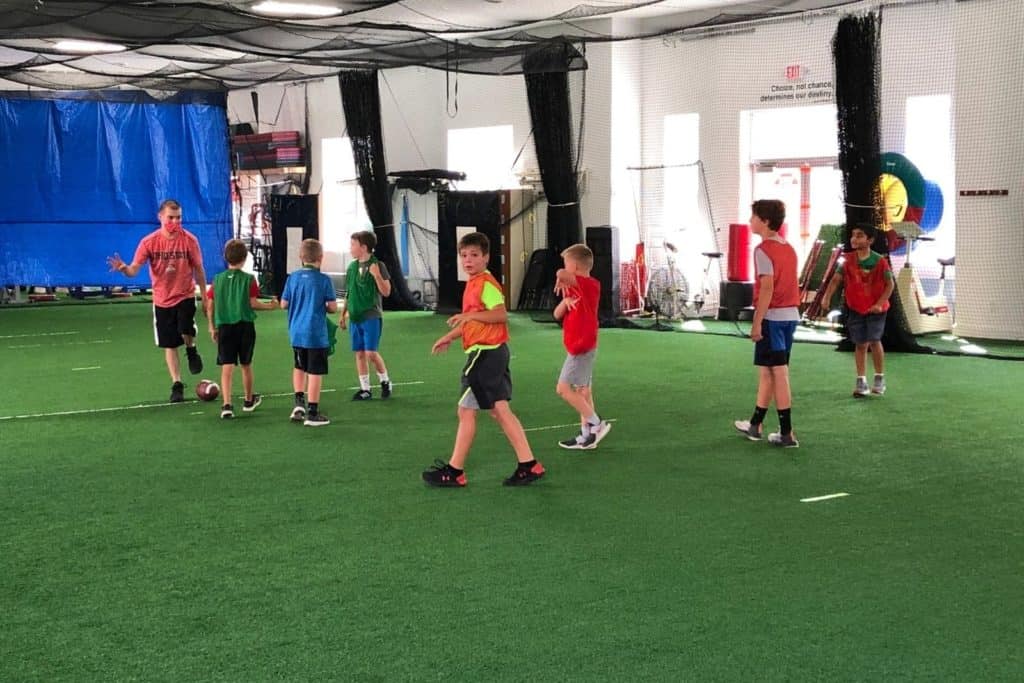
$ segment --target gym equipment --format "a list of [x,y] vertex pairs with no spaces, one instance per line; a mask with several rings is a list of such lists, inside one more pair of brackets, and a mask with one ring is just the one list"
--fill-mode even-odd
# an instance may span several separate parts
[[949,306],[943,291],[931,297],[925,295],[924,290],[912,264],[912,255],[914,243],[920,241],[933,241],[933,237],[925,235],[917,223],[908,221],[893,224],[892,229],[907,242],[907,257],[896,279],[896,290],[899,294],[907,327],[913,335],[951,331],[953,323]]

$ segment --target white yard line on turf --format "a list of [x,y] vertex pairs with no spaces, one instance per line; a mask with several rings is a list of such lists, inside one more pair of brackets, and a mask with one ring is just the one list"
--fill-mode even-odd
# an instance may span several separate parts
[[[525,428],[524,431],[527,432],[548,430],[571,427],[579,427],[581,423],[577,422],[572,423],[537,427]],[[613,418],[605,421],[609,422],[615,422],[618,420]]]
[[839,498],[849,496],[850,494],[843,492],[836,493],[820,496],[801,499],[800,502],[805,503],[810,503],[817,502]]
[[101,369],[101,366],[89,366],[87,367],[83,367],[73,368],[70,370],[75,371],[83,371],[96,370]]
[[80,334],[80,331],[64,331],[62,332],[39,333],[8,335],[0,335],[0,339],[29,338],[38,337],[59,336],[63,336]]
[[46,346],[51,347],[62,347],[74,345],[81,345],[104,344],[112,343],[112,340],[108,339],[103,339],[101,340],[64,342],[45,344],[39,343],[35,344],[11,345],[6,348],[11,349],[16,349],[39,348]]
[[[153,408],[162,408],[178,404],[166,403],[153,403],[123,406],[51,412],[52,413],[41,413],[17,415],[0,416],[0,421],[36,418],[58,417],[144,409]],[[425,381],[412,381],[410,382],[400,382],[392,383],[392,386],[399,386],[425,384]],[[293,396],[293,392],[263,394],[264,397],[280,397]],[[199,400],[192,399],[184,402],[185,404],[200,405]],[[323,389],[321,393],[332,393],[339,390],[333,389]],[[354,390],[360,387],[350,387],[349,390]]]

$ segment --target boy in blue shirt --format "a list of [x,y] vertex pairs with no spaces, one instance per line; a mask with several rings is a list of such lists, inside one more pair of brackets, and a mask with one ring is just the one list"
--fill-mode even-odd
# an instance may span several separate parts
[[329,336],[327,314],[337,312],[336,295],[330,278],[319,271],[323,257],[322,245],[315,239],[305,239],[301,244],[299,253],[303,268],[289,274],[279,305],[288,312],[289,337],[294,353],[293,388],[295,392],[295,403],[291,415],[292,422],[302,422],[307,426],[323,426],[329,424],[328,417],[318,411],[323,376],[328,373]]

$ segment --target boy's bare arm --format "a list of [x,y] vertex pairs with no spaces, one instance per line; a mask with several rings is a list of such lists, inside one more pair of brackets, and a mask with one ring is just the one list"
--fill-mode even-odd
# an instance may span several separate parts
[[328,313],[336,313],[338,309],[338,304],[336,300],[326,302],[326,309]]

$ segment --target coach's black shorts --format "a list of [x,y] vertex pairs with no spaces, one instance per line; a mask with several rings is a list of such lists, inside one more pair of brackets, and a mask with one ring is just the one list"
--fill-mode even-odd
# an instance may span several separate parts
[[195,317],[196,311],[196,303],[194,297],[188,297],[172,307],[162,307],[154,305],[154,327],[157,346],[161,348],[178,348],[184,344],[183,336],[196,337]]
[[217,365],[248,365],[252,363],[256,338],[255,325],[250,320],[235,323],[221,325],[217,327],[218,347]]
[[510,354],[506,343],[497,348],[488,350],[477,350],[469,353],[461,378],[462,393],[458,405],[465,408],[491,410],[497,401],[510,401],[512,396],[512,385],[509,364]]
[[293,347],[294,355],[294,367],[307,373],[313,375],[324,375],[328,374],[328,348],[313,348]]

